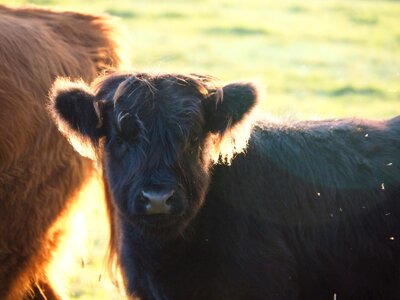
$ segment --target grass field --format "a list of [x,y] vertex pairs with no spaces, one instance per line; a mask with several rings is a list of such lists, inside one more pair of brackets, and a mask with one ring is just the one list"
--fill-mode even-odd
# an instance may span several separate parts
[[[353,116],[375,118],[385,118],[400,114],[400,1],[366,0],[306,0],[302,1],[280,0],[220,0],[177,0],[173,1],[125,0],[114,1],[42,0],[29,1],[17,0],[10,1],[0,0],[2,4],[30,4],[93,13],[106,13],[114,16],[123,29],[125,35],[124,42],[132,68],[138,70],[189,72],[208,73],[224,82],[241,79],[258,81],[266,96],[262,103],[263,110],[274,115],[299,119]],[[96,203],[91,206],[88,232],[88,249],[83,258],[84,265],[80,260],[76,261],[76,268],[70,280],[69,295],[70,299],[124,299],[105,277],[99,281],[99,274],[103,274],[102,261],[106,239],[102,212],[98,208]]]

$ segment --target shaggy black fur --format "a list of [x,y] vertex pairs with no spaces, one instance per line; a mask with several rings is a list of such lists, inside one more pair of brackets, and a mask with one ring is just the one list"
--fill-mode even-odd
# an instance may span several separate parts
[[[232,84],[220,89],[213,87],[208,78],[198,76],[133,74],[117,74],[98,81],[94,89],[95,101],[100,102],[102,130],[105,142],[98,144],[105,152],[99,156],[103,161],[111,198],[117,212],[113,220],[118,232],[118,254],[128,293],[146,299],[279,299],[330,300],[336,298],[341,300],[400,299],[400,172],[400,117],[385,121],[343,120],[313,121],[285,124],[263,122],[254,125],[246,150],[234,157],[230,165],[211,162],[208,156],[211,134],[226,135],[232,126],[238,124],[257,102],[254,86],[247,84]],[[145,188],[161,189],[167,187],[176,190],[175,205],[180,214],[144,215],[139,193]],[[71,118],[71,131],[76,130],[75,124],[97,124],[96,119],[89,122],[76,122],[85,115],[76,115]],[[66,118],[63,107],[56,103],[68,95],[61,93],[63,98],[53,98],[55,113]],[[94,129],[78,129],[77,134],[86,134]]]

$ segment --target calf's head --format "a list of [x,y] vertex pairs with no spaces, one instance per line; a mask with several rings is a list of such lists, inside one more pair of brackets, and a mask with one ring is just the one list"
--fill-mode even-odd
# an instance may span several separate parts
[[50,102],[50,111],[60,130],[70,138],[77,138],[84,147],[94,150],[97,159],[102,160],[103,167],[113,203],[120,216],[139,230],[156,233],[168,231],[179,233],[197,213],[203,202],[208,188],[210,173],[207,142],[210,135],[224,135],[227,130],[241,121],[256,103],[256,91],[253,85],[244,83],[233,83],[220,88],[213,86],[209,78],[196,75],[156,74],[138,73],[120,74],[116,73],[102,78],[89,87],[81,83],[76,83],[60,80],[55,83]]

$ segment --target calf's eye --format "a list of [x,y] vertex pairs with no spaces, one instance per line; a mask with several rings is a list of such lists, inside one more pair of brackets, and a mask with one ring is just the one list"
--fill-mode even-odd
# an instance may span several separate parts
[[124,144],[124,140],[120,137],[119,136],[115,138],[115,143],[120,146]]
[[127,143],[126,142],[123,138],[119,136],[114,136],[116,137],[111,138],[109,142],[107,144],[108,151],[114,158],[118,159],[122,158],[128,149]]
[[192,146],[196,146],[198,144],[199,138],[197,137],[195,137],[191,139],[190,144]]

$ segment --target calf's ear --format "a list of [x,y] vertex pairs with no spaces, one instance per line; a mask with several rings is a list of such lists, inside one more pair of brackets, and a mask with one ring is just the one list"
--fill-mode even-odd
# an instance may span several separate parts
[[77,151],[83,155],[94,159],[94,149],[98,142],[99,137],[101,136],[102,122],[101,113],[99,105],[95,100],[95,96],[87,85],[82,82],[74,82],[64,79],[57,79],[52,88],[48,105],[49,112],[59,130],[66,136]]
[[226,130],[240,122],[252,109],[256,105],[258,93],[256,87],[252,84],[239,82],[226,85],[221,89],[216,90],[209,98],[205,100],[205,120],[207,129],[213,133],[219,133],[223,134]]

